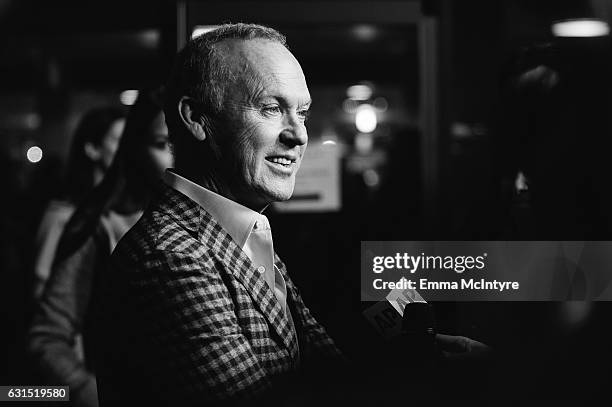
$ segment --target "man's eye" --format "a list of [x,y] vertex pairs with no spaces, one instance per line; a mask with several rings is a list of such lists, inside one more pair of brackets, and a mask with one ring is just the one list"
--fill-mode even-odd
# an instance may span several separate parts
[[304,121],[305,121],[309,118],[310,114],[310,110],[306,109],[298,111],[298,116]]
[[268,105],[270,106],[266,106],[262,109],[264,113],[272,115],[273,114],[277,114],[281,113],[281,109],[280,106],[276,105]]

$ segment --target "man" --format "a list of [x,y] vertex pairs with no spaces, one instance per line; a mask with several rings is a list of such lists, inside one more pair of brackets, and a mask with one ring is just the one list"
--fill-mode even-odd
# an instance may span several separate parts
[[321,325],[313,318],[274,251],[270,225],[262,212],[271,202],[287,200],[292,196],[296,174],[307,144],[306,119],[311,101],[302,68],[285,46],[285,38],[273,29],[255,25],[237,24],[224,26],[191,40],[178,55],[167,89],[166,118],[174,148],[176,171],[167,172],[164,186],[136,226],[122,239],[114,253],[112,270],[98,282],[96,301],[100,333],[99,354],[97,367],[101,405],[132,404],[188,405],[275,395],[288,389],[291,381],[281,381],[315,360],[337,359],[341,355]]

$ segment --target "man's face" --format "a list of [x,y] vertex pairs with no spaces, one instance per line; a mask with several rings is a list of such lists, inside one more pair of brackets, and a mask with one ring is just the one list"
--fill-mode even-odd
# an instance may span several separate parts
[[221,150],[222,167],[224,168],[223,180],[235,200],[254,209],[260,209],[271,202],[288,200],[293,192],[295,180],[308,139],[305,123],[311,101],[303,72],[298,62],[288,50],[280,44],[265,40],[234,40],[224,42],[219,45],[232,67],[235,79],[226,89],[223,107],[223,128],[220,135],[225,140],[217,140]]

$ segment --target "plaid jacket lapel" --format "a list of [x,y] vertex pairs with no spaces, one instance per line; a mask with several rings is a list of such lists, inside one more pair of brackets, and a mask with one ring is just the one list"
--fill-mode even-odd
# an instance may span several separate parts
[[297,353],[297,341],[289,324],[288,319],[282,309],[274,293],[261,275],[256,269],[249,258],[230,236],[205,210],[201,208],[200,238],[202,242],[213,246],[213,251],[226,266],[228,271],[246,288],[254,303],[277,333],[285,345],[291,352],[294,357]]
[[261,312],[278,335],[291,354],[294,359],[298,357],[298,348],[297,339],[281,306],[272,290],[244,252],[234,241],[231,237],[207,211],[185,196],[171,188],[167,187],[164,193],[168,204],[166,208],[167,212],[188,229],[198,233],[201,242],[211,248],[213,252],[230,273],[243,285],[251,297],[255,305]]

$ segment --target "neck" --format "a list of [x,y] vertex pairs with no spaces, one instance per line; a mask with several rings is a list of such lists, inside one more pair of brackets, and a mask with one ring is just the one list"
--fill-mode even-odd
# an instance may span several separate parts
[[261,213],[269,205],[258,205],[246,200],[241,199],[233,192],[228,183],[223,181],[221,177],[217,176],[215,172],[210,170],[202,174],[202,170],[190,172],[183,167],[173,170],[178,174],[203,187],[215,193],[240,204],[253,210]]
[[201,168],[197,168],[196,166],[182,165],[176,165],[176,167],[173,171],[185,178],[211,191],[230,199],[235,200],[232,195],[228,186],[223,182],[221,182],[220,177],[217,176],[214,170],[207,170],[203,173]]

